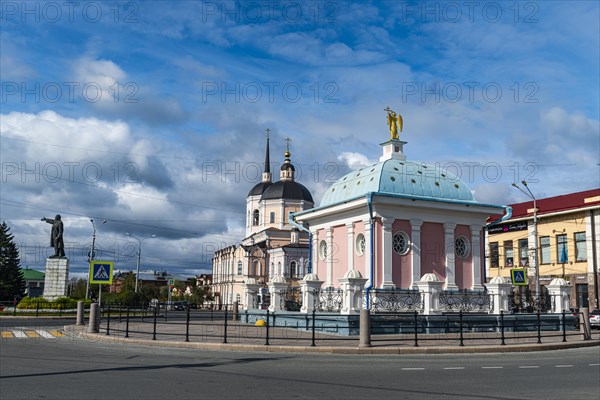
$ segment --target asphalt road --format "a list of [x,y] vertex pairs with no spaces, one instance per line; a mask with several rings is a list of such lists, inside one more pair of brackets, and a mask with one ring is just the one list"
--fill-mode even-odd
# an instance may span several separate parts
[[598,399],[600,395],[600,347],[547,352],[471,355],[366,356],[360,355],[246,353],[134,346],[95,342],[63,337],[55,339],[5,339],[0,342],[0,399],[289,399],[558,399]]

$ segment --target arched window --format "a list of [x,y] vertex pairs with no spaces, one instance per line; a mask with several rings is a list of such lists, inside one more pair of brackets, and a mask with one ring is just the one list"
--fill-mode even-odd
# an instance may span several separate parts
[[291,261],[289,266],[290,274],[291,277],[296,277],[298,273],[297,269],[297,265],[296,261]]
[[259,224],[259,217],[260,215],[258,210],[256,208],[253,213],[253,226],[258,226]]
[[256,259],[253,263],[253,267],[251,273],[252,276],[257,276],[260,272],[260,262],[257,260]]
[[242,261],[238,261],[237,266],[237,275],[241,275],[243,274]]
[[282,274],[282,272],[283,272],[281,268],[281,262],[278,262],[277,269],[276,273],[279,274],[283,275]]
[[321,240],[319,246],[319,257],[321,260],[325,260],[327,258],[328,250],[327,242],[325,240]]

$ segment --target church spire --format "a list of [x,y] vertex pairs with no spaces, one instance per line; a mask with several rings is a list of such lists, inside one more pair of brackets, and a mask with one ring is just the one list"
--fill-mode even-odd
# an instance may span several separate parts
[[265,182],[269,182],[269,184],[272,180],[270,170],[270,157],[269,138],[270,130],[268,127],[266,130],[267,134],[266,143],[266,147],[265,162],[264,171],[262,177],[262,181]]
[[289,180],[293,181],[294,177],[295,167],[291,163],[291,159],[290,161],[291,154],[289,150],[289,143],[292,139],[286,138],[287,145],[286,146],[285,158],[284,162],[281,167],[280,175],[280,179],[286,181],[284,180]]

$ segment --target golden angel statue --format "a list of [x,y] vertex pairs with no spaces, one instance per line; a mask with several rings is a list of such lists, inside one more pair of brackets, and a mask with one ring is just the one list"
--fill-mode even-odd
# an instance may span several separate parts
[[387,113],[387,123],[390,129],[391,139],[399,140],[399,132],[402,132],[403,126],[403,120],[401,115],[396,113],[388,106],[384,111],[388,112]]

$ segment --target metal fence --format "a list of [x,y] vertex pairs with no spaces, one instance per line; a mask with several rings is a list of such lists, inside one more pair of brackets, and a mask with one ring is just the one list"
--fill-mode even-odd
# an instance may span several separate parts
[[488,312],[492,310],[493,304],[493,298],[485,291],[444,291],[439,294],[439,311],[444,312]]
[[340,312],[342,308],[343,302],[343,290],[338,288],[328,287],[320,290],[317,299],[316,297],[315,307],[316,311],[321,312]]
[[[154,340],[170,340],[190,342],[221,343],[238,343],[260,345],[293,345],[314,346],[357,345],[359,340],[356,334],[338,334],[342,331],[357,332],[359,318],[340,319],[335,321],[335,330],[331,317],[314,311],[308,314],[281,312],[255,312],[245,311],[234,313],[230,304],[221,310],[199,310],[171,311],[120,305],[106,305],[102,312],[101,333],[110,336],[144,338]],[[455,345],[459,346],[487,344],[506,345],[528,343],[563,342],[582,339],[582,333],[576,330],[577,318],[569,313],[553,314],[534,313],[524,314],[506,314],[494,315],[457,312],[452,314],[433,316],[422,316],[417,310],[410,313],[389,313],[370,316],[372,346],[426,346]]]
[[[423,310],[423,300],[422,293],[417,290],[385,289],[374,289],[369,292],[369,308],[372,313],[387,313],[410,312]],[[363,308],[367,308],[364,300],[363,302]],[[367,299],[366,292],[362,299]]]

